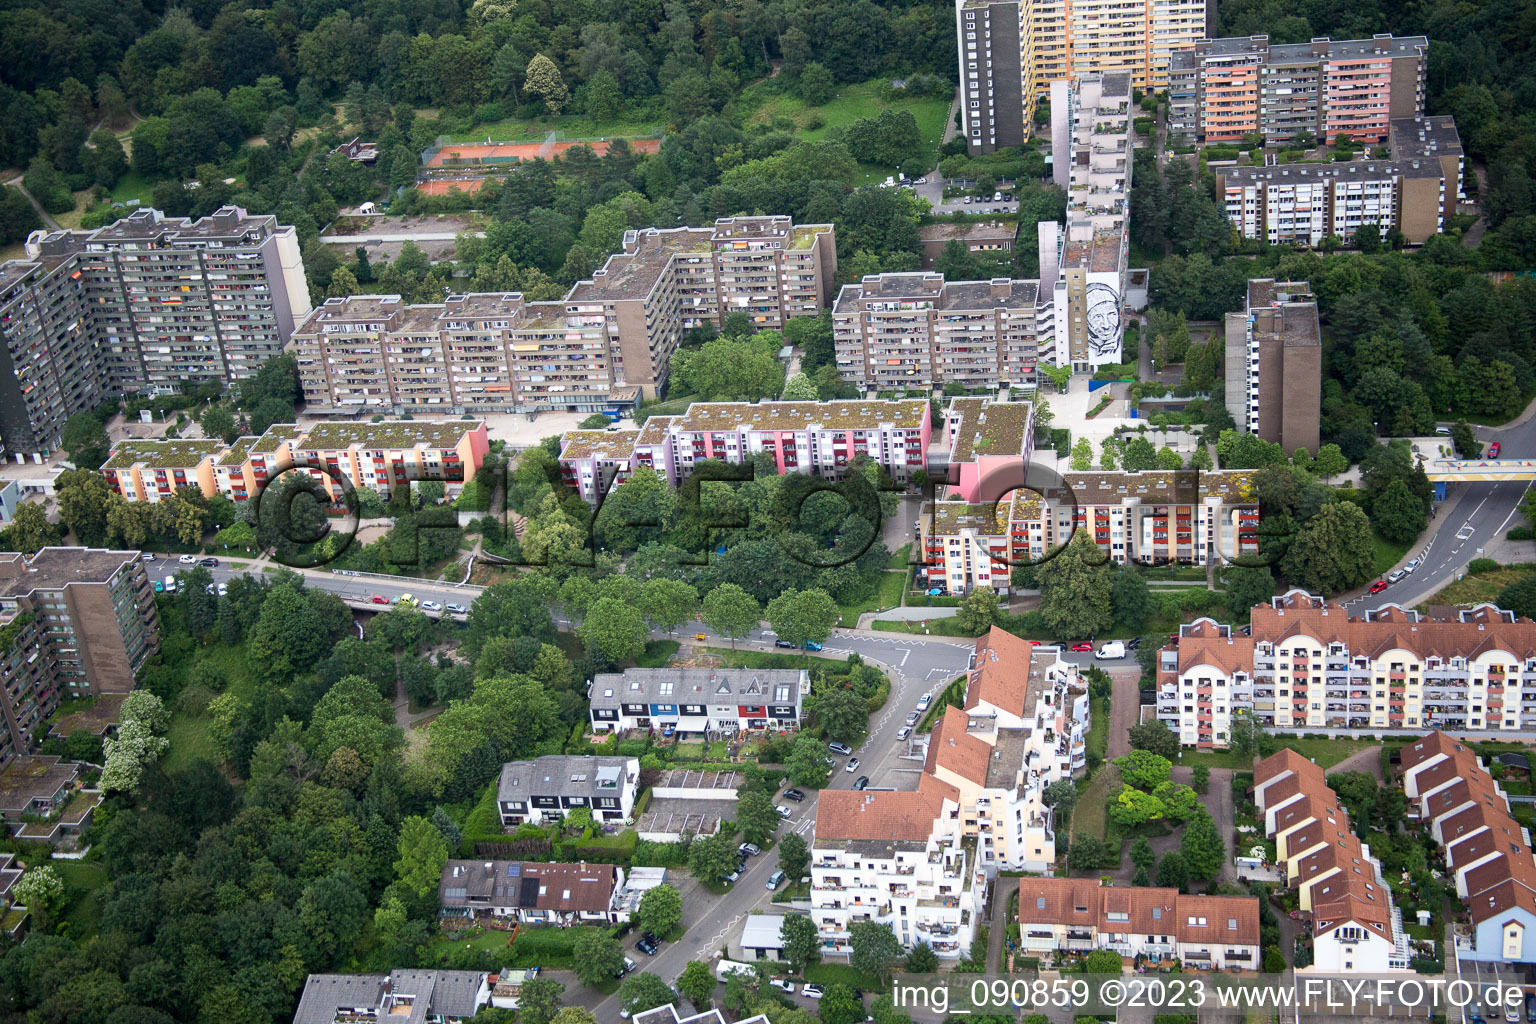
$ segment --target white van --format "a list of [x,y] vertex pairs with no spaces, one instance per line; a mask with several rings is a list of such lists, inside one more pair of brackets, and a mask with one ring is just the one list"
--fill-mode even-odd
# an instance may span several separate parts
[[1126,649],[1124,642],[1115,641],[1106,643],[1095,652],[1095,658],[1099,660],[1113,660],[1125,657]]

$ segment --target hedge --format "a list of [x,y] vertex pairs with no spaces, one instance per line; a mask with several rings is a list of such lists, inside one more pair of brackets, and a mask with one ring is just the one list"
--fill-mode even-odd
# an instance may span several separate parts
[[1470,561],[1467,568],[1468,572],[1474,575],[1498,570],[1502,567],[1499,562],[1490,558],[1475,558]]
[[881,709],[889,698],[891,686],[890,679],[886,678],[877,688],[874,694],[865,700],[868,712],[873,713]]
[[524,967],[563,968],[572,965],[577,940],[585,933],[599,931],[611,935],[612,929],[598,929],[591,926],[577,926],[566,928],[520,928],[511,948],[510,967]]
[[568,861],[579,860],[596,863],[615,864],[627,864],[631,862],[639,836],[634,830],[627,829],[616,836],[574,840],[557,844],[556,851],[560,859]]

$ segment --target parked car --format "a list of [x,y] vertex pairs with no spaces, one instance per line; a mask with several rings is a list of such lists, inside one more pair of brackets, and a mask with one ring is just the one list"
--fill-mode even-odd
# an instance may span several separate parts
[[796,788],[790,788],[785,790],[783,794],[784,798],[792,801],[799,802],[804,800],[805,794],[800,790]]
[[919,185],[926,184],[927,180],[926,176],[919,176],[914,183]]
[[215,557],[208,557],[200,560],[199,564],[204,567],[212,568],[214,567],[218,567],[220,561]]
[[[738,865],[737,868],[725,876],[724,881],[728,883],[733,883],[739,879],[744,870],[744,865]],[[654,955],[653,952],[647,955]],[[638,946],[636,948],[643,948]]]
[[1390,584],[1384,579],[1379,579],[1372,583],[1369,589],[1370,594],[1377,594],[1387,589]]
[[855,781],[853,789],[858,790],[863,790],[867,788],[870,781],[868,776],[861,776]]
[[1408,574],[1412,573],[1421,565],[1421,560],[1416,558],[1416,559],[1411,560],[1403,566],[1403,571]]
[[177,582],[175,576],[166,576],[164,582],[164,588],[166,593],[177,593]]
[[925,693],[921,695],[917,704],[917,708],[920,712],[926,710],[930,704],[933,696],[929,693]]
[[1387,579],[1390,584],[1394,584],[1406,577],[1407,573],[1403,570],[1399,569],[1394,571],[1388,575]]
[[1142,641],[1142,637],[1135,637],[1125,642],[1125,645],[1128,650],[1134,650],[1139,649]]
[[832,753],[840,755],[848,755],[852,753],[852,748],[846,744],[839,742],[832,742],[828,744],[828,748]]
[[1099,660],[1113,660],[1125,657],[1127,648],[1123,642],[1113,641],[1104,644],[1094,653],[1094,657]]
[[905,725],[910,726],[915,725],[919,717],[918,712],[912,712],[907,715],[905,721]]
[[1094,649],[1092,644],[1087,642],[1081,642],[1072,645],[1071,650],[1075,652],[1092,652]]
[[1488,446],[1487,456],[1490,458],[1497,458],[1500,456],[1501,448],[1501,442],[1493,442]]
[[649,956],[655,956],[659,948],[659,942],[651,933],[645,932],[637,943],[636,948],[643,953]]
[[161,593],[165,591],[165,584],[160,580],[155,580],[153,585],[155,593]]
[[[786,877],[784,871],[781,869],[775,871],[770,877],[767,882],[766,888],[770,891],[775,891],[784,882]],[[792,989],[786,989],[786,991],[792,991]]]
[[181,564],[191,565],[196,564],[196,556],[189,554],[184,554],[178,557],[178,562]]
[[905,741],[912,731],[910,727],[904,727],[899,729],[896,735],[898,741]]
[[808,998],[821,999],[823,992],[822,986],[816,983],[806,982],[801,989],[802,995]]
[[439,602],[432,600],[422,600],[421,605],[422,609],[429,611],[435,611],[439,612],[443,610],[443,605]]
[[637,963],[631,958],[626,955],[624,958],[624,965],[617,974],[620,978],[635,970]]
[[792,815],[792,811],[785,805],[780,804],[775,806],[775,811],[783,819],[790,819]]
[[[777,978],[773,978],[769,980],[772,986],[781,990],[788,994],[793,994],[795,990],[795,984],[787,979]],[[778,874],[782,875],[782,871]],[[774,889],[774,886],[769,887]]]
[[141,552],[141,560],[145,562],[149,562],[153,561],[155,557],[153,553],[148,551]]
[[844,770],[849,773],[856,772],[860,766],[860,760],[856,757],[852,757],[847,763]]
[[1506,1006],[1505,1017],[1506,1024],[1519,1024],[1522,1020],[1522,1006],[1518,1004],[1514,1004]]
[[750,843],[743,843],[738,848],[738,852],[744,856],[755,856],[760,854],[761,850],[756,844]]
[[777,639],[773,642],[777,648],[795,649],[796,645],[781,639]]
[[968,205],[973,203],[973,197],[969,195],[964,197],[963,202]]
[[227,583],[222,581],[217,583],[216,591],[219,596],[227,596],[228,591],[228,587]]
[[447,611],[454,614],[467,614],[467,609],[464,605],[457,603],[449,603],[445,606]]
[[808,642],[805,646],[805,650],[812,652],[821,652],[823,649],[823,645],[815,642]]
[[375,594],[371,598],[372,603],[380,605],[387,605],[390,603],[389,599],[382,595]]
[[1438,436],[1450,437],[1452,433],[1451,427],[1442,425],[1436,427],[1434,432]]

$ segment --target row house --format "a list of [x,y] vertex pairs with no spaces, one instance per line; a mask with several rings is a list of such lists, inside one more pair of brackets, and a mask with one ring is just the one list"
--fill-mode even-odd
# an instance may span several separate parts
[[1255,763],[1253,797],[1264,818],[1266,834],[1275,841],[1277,864],[1284,866],[1287,885],[1297,890],[1301,910],[1310,913],[1313,925],[1313,971],[1330,974],[1408,971],[1409,947],[1399,908],[1395,905],[1378,861],[1352,831],[1349,818],[1326,781],[1323,768],[1292,750],[1284,749]]
[[1258,970],[1260,951],[1259,903],[1257,897],[1185,895],[1172,888],[1107,886],[1092,879],[1026,877],[1019,881],[1018,920],[1021,947],[1027,954],[1113,950],[1124,957],[1181,961],[1185,966],[1221,970]]
[[918,521],[922,582],[952,594],[963,594],[982,584],[1005,592],[1013,565],[1038,563],[1054,548],[1068,543],[1076,530],[1085,530],[1116,564],[1170,564],[1203,565],[1257,553],[1259,509],[1247,471],[1156,470],[1127,473],[1122,471],[1065,473],[1061,484],[1018,488],[1003,496],[974,503],[947,499],[923,504]]
[[8,453],[38,460],[57,449],[66,419],[121,394],[169,394],[201,381],[232,382],[254,376],[267,360],[279,354],[310,307],[296,230],[269,216],[254,216],[237,207],[224,207],[201,219],[170,218],[153,209],[136,210],[112,224],[92,230],[35,231],[27,240],[25,258],[0,263],[0,440]]
[[562,436],[559,460],[563,481],[590,503],[597,504],[613,485],[627,479],[637,468],[649,468],[675,487],[687,479],[701,462],[715,461],[733,465],[751,464],[760,456],[771,458],[776,474],[805,473],[833,481],[844,479],[863,456],[885,468],[896,481],[907,482],[917,470],[925,468],[931,429],[927,403],[919,399],[903,401],[841,400],[826,402],[693,403],[682,415],[650,418],[639,430],[572,431]]
[[30,556],[0,551],[0,767],[27,753],[34,733],[50,718],[63,700],[133,691],[139,671],[159,649],[159,622],[153,592],[138,551],[117,551],[76,547],[46,547]]
[[196,487],[205,498],[219,493],[235,501],[258,497],[270,482],[289,470],[305,473],[320,483],[338,504],[348,489],[371,488],[386,500],[413,481],[442,481],[448,498],[456,497],[479,469],[489,449],[488,431],[484,422],[403,420],[372,423],[326,422],[307,427],[274,423],[261,437],[243,437],[228,445],[216,440],[125,440],[117,443],[101,469],[106,484],[128,501],[165,501],[183,487]]
[[639,773],[639,759],[596,755],[546,755],[532,760],[508,762],[502,767],[497,784],[497,804],[503,830],[511,831],[524,822],[537,825],[560,820],[577,809],[588,809],[594,822],[623,822],[632,818]]
[[803,720],[803,699],[810,689],[807,671],[788,669],[630,668],[621,673],[600,673],[589,684],[590,719],[594,733],[622,732],[632,729],[655,731],[664,735],[682,734],[715,737],[767,731],[787,731],[799,728]]
[[1233,714],[1250,714],[1267,728],[1285,732],[1312,729],[1510,731],[1536,728],[1536,624],[1486,604],[1456,611],[1453,618],[1433,619],[1391,603],[1356,616],[1345,607],[1295,589],[1253,609],[1250,637],[1238,635],[1229,627],[1205,618],[1181,627],[1178,640],[1158,652],[1156,716],[1179,734],[1182,744],[1204,748],[1228,746]]
[[1325,37],[1298,44],[1271,44],[1267,35],[1202,40],[1172,56],[1169,89],[1170,96],[1169,133],[1176,141],[1208,143],[1238,142],[1250,135],[1262,135],[1266,143],[1287,142],[1304,132],[1331,145],[1344,134],[1359,142],[1379,143],[1387,139],[1389,119],[1421,116],[1424,104],[1428,43],[1425,36],[1398,37],[1380,33],[1369,39],[1335,41]]
[[938,272],[872,274],[842,287],[833,306],[833,332],[836,366],[841,377],[866,389],[927,388],[955,382],[968,388],[1033,387],[1038,356],[1044,342],[1040,335],[1041,282],[1000,277],[987,281],[951,282]]
[[1469,910],[1470,931],[1456,936],[1457,954],[1462,959],[1508,964],[1536,962],[1536,861],[1532,855],[1529,832],[1512,817],[1507,796],[1469,746],[1439,730],[1403,747],[1400,766],[1403,789],[1444,854],[1447,872],[1454,882],[1456,893]]
[[629,910],[621,908],[620,894],[624,884],[624,870],[609,864],[540,863],[497,860],[448,860],[442,868],[438,892],[441,917],[451,919],[489,919],[538,926],[608,925],[628,922]]
[[824,790],[818,804],[812,854],[811,916],[818,928],[825,954],[848,954],[850,926],[865,920],[889,924],[905,948],[926,941],[942,959],[956,959],[968,949],[978,921],[987,878],[999,870],[1051,870],[1056,856],[1053,816],[1041,797],[1050,782],[1071,777],[1085,765],[1083,738],[1088,727],[1088,696],[1076,668],[996,628],[977,642],[975,666],[969,674],[963,708],[948,708],[930,735],[916,792]]

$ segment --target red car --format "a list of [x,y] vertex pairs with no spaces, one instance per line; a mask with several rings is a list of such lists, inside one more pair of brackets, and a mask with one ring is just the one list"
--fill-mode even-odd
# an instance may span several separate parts
[[1071,650],[1075,652],[1090,652],[1094,649],[1092,643],[1083,642],[1072,645]]
[[1031,646],[1040,646],[1042,642],[1038,640],[1030,640],[1029,642]]
[[1379,579],[1373,582],[1369,589],[1371,594],[1377,594],[1387,589],[1389,585],[1385,579]]
[[1501,444],[1498,442],[1494,442],[1490,444],[1487,454],[1489,458],[1498,458],[1501,450]]
[[388,598],[377,594],[372,596],[371,601],[375,604],[386,605],[389,603]]

